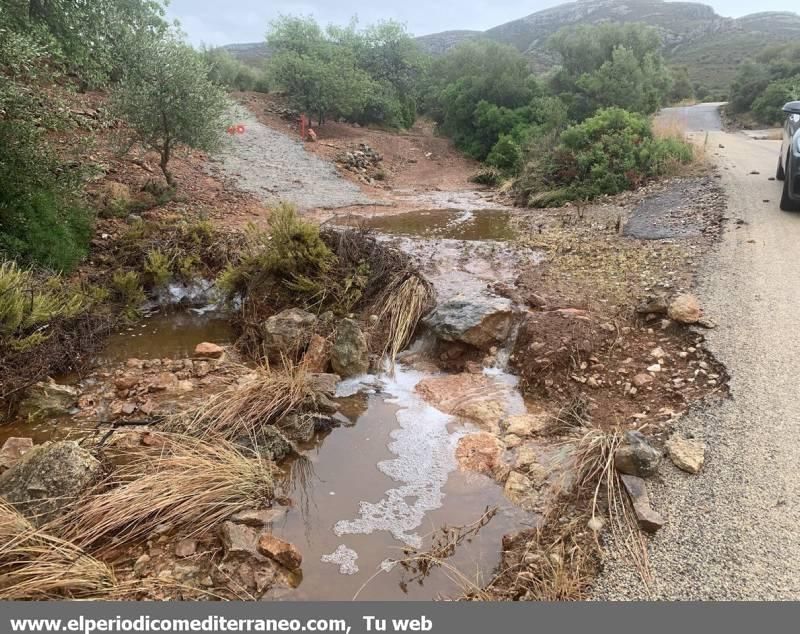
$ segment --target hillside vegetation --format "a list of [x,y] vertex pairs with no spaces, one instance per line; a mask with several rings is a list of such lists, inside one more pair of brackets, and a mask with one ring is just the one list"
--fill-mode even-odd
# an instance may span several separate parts
[[665,2],[661,0],[585,0],[550,8],[490,29],[481,34],[473,32],[447,32],[417,38],[424,49],[433,54],[440,54],[465,40],[480,37],[512,46],[532,60],[539,70],[547,70],[557,64],[557,59],[547,50],[546,43],[549,37],[565,26],[599,24],[604,22],[643,23],[656,28],[664,44],[664,58],[670,66],[686,66],[693,84],[705,95],[720,97],[726,94],[741,62],[756,56],[768,45],[800,39],[800,16],[794,13],[759,13],[736,19],[721,17],[709,6],[697,3],[679,2]]

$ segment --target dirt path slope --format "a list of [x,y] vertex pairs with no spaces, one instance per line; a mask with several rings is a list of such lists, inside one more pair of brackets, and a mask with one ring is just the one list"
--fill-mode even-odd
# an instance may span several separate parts
[[237,105],[234,111],[235,120],[245,128],[244,134],[229,136],[224,150],[218,155],[217,160],[224,174],[236,180],[238,187],[254,195],[267,204],[283,201],[294,203],[301,210],[316,208],[328,209],[367,204],[374,202],[354,184],[343,178],[337,171],[333,164],[306,151],[302,142],[262,124],[251,113]]
[[779,211],[780,183],[767,179],[775,173],[779,144],[769,141],[753,141],[744,136],[711,131],[708,146],[716,156],[729,198],[727,229],[719,249],[708,258],[700,293],[708,316],[720,325],[708,334],[708,347],[730,370],[732,398],[720,406],[705,406],[690,413],[681,423],[683,430],[707,440],[706,468],[699,476],[690,476],[668,465],[662,468],[661,481],[651,484],[655,507],[669,519],[651,543],[652,595],[645,591],[637,577],[624,563],[612,561],[597,584],[598,598],[721,599],[800,599],[800,389],[797,382],[800,375],[800,264],[800,215]]

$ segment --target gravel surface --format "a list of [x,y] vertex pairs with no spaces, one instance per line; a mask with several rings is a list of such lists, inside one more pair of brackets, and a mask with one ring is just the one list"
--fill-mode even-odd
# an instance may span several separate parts
[[705,439],[708,445],[705,468],[697,477],[686,474],[666,463],[659,476],[648,483],[654,507],[667,518],[667,525],[650,541],[650,558],[654,581],[649,594],[620,552],[614,553],[595,589],[597,599],[737,600],[800,599],[800,398],[800,346],[798,310],[800,303],[800,215],[779,211],[780,183],[768,180],[776,171],[779,142],[749,140],[746,136],[712,132],[708,142],[709,152],[715,154],[729,198],[727,227],[720,248],[708,256],[698,292],[708,316],[719,326],[708,333],[707,346],[731,373],[731,400],[694,408],[679,424],[679,431]]
[[214,158],[224,175],[235,180],[239,188],[253,194],[268,204],[284,201],[293,203],[301,210],[316,208],[336,208],[373,203],[371,199],[362,193],[359,187],[340,176],[333,164],[306,151],[302,142],[259,123],[254,116],[239,106],[235,106],[232,115],[235,121],[245,126],[245,133],[227,137],[224,149]]

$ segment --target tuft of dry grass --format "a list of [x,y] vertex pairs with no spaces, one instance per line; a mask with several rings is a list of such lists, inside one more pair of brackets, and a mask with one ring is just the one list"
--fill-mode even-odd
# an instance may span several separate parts
[[74,543],[55,536],[43,529],[37,529],[11,506],[0,500],[0,600],[36,600],[62,598],[80,599],[108,597],[116,591],[117,583],[113,573],[108,566],[89,555]]
[[55,523],[59,533],[85,548],[101,554],[111,543],[134,542],[147,537],[161,524],[191,535],[203,534],[235,512],[266,504],[273,497],[273,469],[271,464],[256,457],[241,452],[237,447],[221,438],[206,441],[172,434],[159,434],[155,437],[162,443],[157,451],[148,452],[140,450],[124,456],[120,464],[107,479],[79,500],[69,512]]
[[412,274],[401,281],[391,284],[378,302],[379,309],[378,313],[379,323],[384,323],[386,328],[385,343],[383,354],[389,357],[390,362],[393,367],[397,354],[401,351],[410,343],[420,319],[430,310],[435,300],[435,296],[432,286],[418,275]]
[[283,417],[299,408],[304,404],[313,404],[316,395],[309,380],[309,374],[302,364],[295,364],[284,358],[283,368],[279,370],[266,365],[256,368],[243,382],[233,385],[204,403],[195,411],[177,415],[164,427],[170,431],[178,432],[201,438],[219,437],[231,441],[243,438],[254,438],[258,429],[265,425],[278,423]]

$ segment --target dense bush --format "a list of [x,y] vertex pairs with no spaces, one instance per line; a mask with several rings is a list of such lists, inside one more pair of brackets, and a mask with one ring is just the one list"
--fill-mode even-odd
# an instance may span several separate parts
[[86,255],[91,234],[92,216],[77,197],[78,175],[62,168],[48,150],[37,130],[23,121],[0,121],[0,147],[4,148],[0,156],[0,255],[28,264],[37,264],[56,270],[70,270]]
[[654,139],[649,120],[644,116],[617,108],[608,108],[581,123],[569,127],[549,146],[539,148],[540,152],[529,160],[517,185],[518,192],[525,203],[534,206],[561,204],[570,200],[590,200],[604,194],[615,194],[638,186],[649,178],[663,174],[672,164],[692,161],[692,148],[680,139]]
[[287,93],[294,107],[315,117],[320,125],[328,118],[342,118],[361,123],[378,123],[393,127],[411,127],[416,116],[417,81],[424,65],[423,57],[403,26],[393,22],[384,22],[359,31],[355,26],[322,28],[311,18],[284,17],[273,23],[267,37],[267,43],[273,54],[267,66],[270,82]]
[[[798,89],[800,74],[800,44],[794,43],[768,47],[753,60],[741,65],[731,88],[728,109],[734,115],[752,115],[757,123],[771,125],[781,122],[784,114],[779,110],[785,103],[800,96]],[[783,103],[777,103],[783,99]]]
[[661,51],[662,41],[656,29],[641,24],[614,24],[586,25],[562,29],[551,37],[547,44],[561,59],[561,67],[552,80],[552,89],[569,104],[571,117],[579,122],[600,108],[613,106],[644,114],[653,114],[666,102],[672,82],[669,70],[665,66]]

